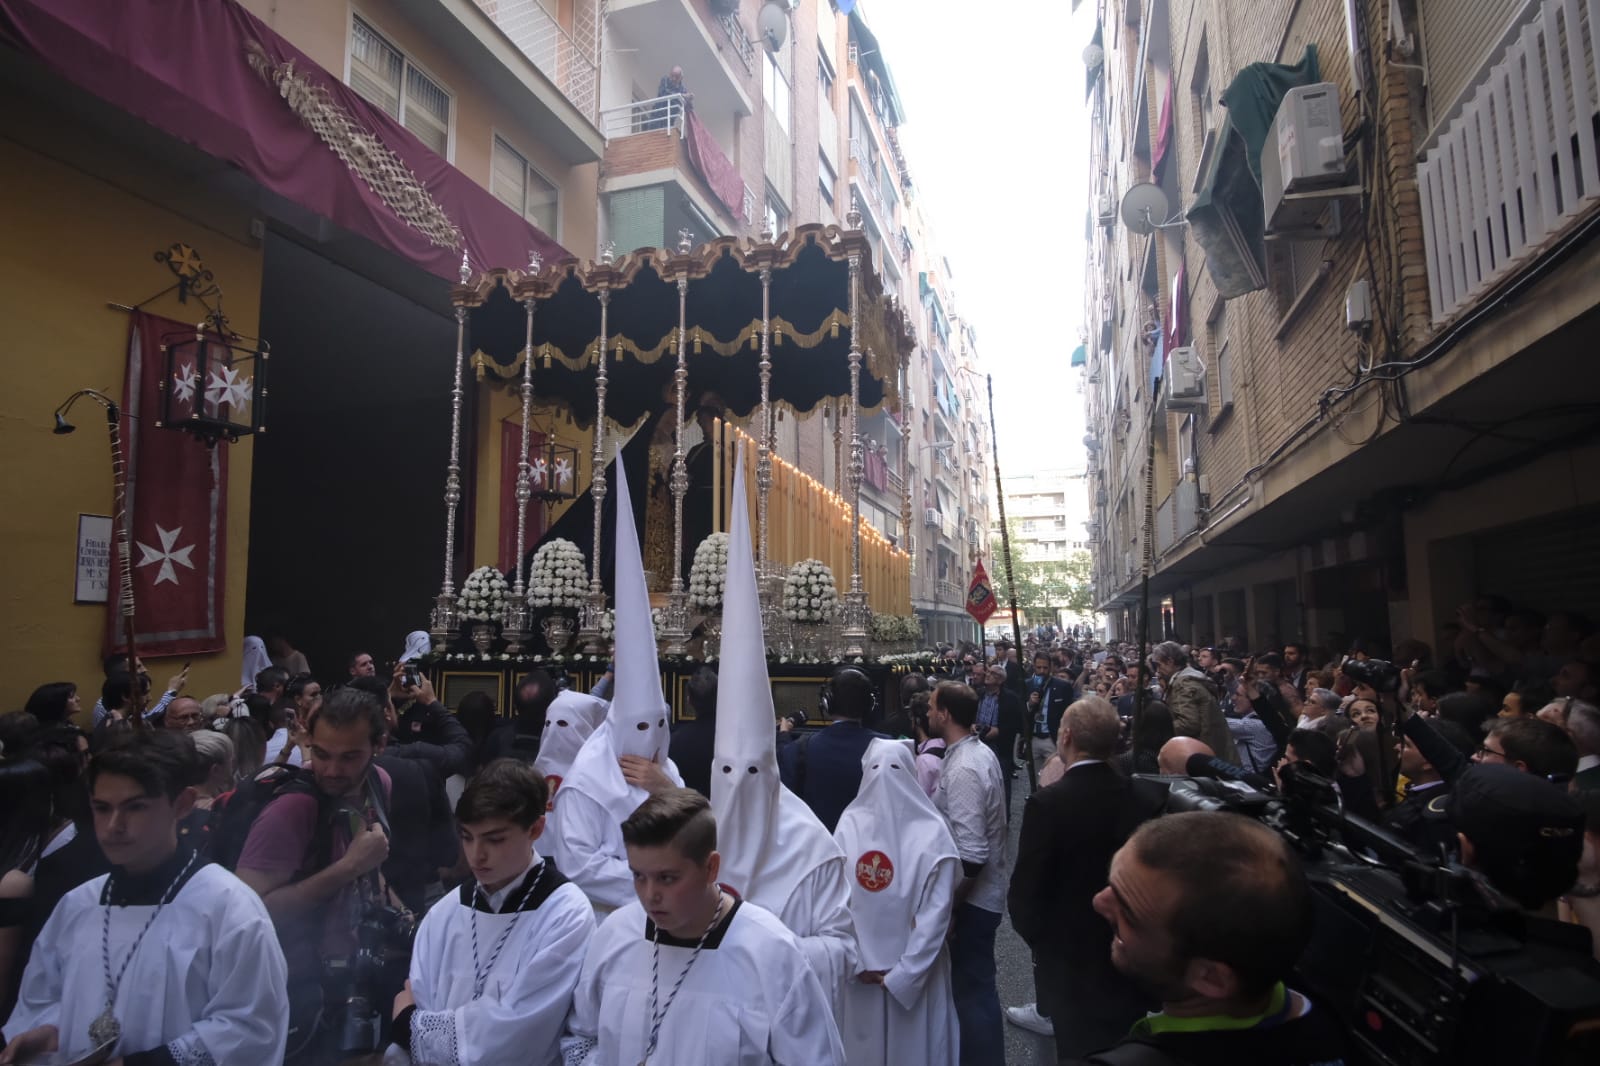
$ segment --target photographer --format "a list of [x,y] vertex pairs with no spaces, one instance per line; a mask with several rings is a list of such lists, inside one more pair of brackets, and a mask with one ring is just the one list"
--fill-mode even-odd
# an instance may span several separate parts
[[1111,959],[1116,969],[1157,993],[1163,1010],[1135,1023],[1132,1032],[1118,1044],[1078,1061],[1109,1066],[1158,1064],[1247,1063],[1251,1066],[1309,1066],[1343,1061],[1342,1040],[1335,1016],[1284,985],[1312,933],[1312,897],[1301,863],[1278,834],[1249,818],[1221,812],[1194,812],[1168,815],[1142,825],[1112,859],[1108,885],[1094,898],[1094,907],[1113,928]]
[[331,1024],[336,1002],[361,1011],[384,1001],[377,989],[366,996],[366,1004],[353,1003],[347,981],[330,980],[328,997],[323,994],[324,972],[341,970],[359,957],[358,927],[384,917],[388,896],[378,871],[388,857],[387,807],[391,785],[388,775],[372,763],[386,731],[383,709],[377,698],[351,687],[330,692],[308,722],[309,781],[281,791],[254,818],[238,861],[237,876],[260,895],[275,925],[289,966],[292,1022],[297,1040],[306,1040],[305,1027],[319,1030],[310,1047],[300,1046],[307,1062],[341,1036]]
[[471,772],[474,751],[472,741],[464,726],[436,699],[431,683],[413,664],[396,663],[390,690],[398,718],[391,755],[401,758],[428,760],[442,779],[455,775],[465,776]]

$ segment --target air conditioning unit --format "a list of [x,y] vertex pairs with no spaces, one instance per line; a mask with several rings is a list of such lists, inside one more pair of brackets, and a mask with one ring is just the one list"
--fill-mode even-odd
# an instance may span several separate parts
[[1117,205],[1115,197],[1109,192],[1102,192],[1097,199],[1096,210],[1097,219],[1100,225],[1109,227],[1115,223],[1117,216]]
[[1097,452],[1102,448],[1099,440],[1094,434],[1088,434],[1083,439],[1084,447],[1091,453]]
[[940,516],[938,510],[933,508],[927,508],[924,512],[924,525],[931,527],[938,527],[940,524]]
[[1264,211],[1268,233],[1282,234],[1312,231],[1329,203],[1348,192],[1333,192],[1346,185],[1348,179],[1342,131],[1339,91],[1334,83],[1325,82],[1289,89],[1280,106],[1260,158]]
[[1192,346],[1182,346],[1172,350],[1168,355],[1162,376],[1160,402],[1170,411],[1180,411],[1202,409],[1206,406],[1206,393],[1203,374],[1204,368]]

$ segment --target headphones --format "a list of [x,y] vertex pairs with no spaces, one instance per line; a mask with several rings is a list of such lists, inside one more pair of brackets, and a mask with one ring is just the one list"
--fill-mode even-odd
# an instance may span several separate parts
[[877,687],[863,670],[852,666],[840,667],[819,689],[819,708],[824,716],[832,716],[832,706],[837,702],[849,702],[849,695],[844,692],[836,692],[836,686],[841,681],[862,686],[870,697],[870,707],[864,710],[860,717],[865,721],[875,719],[879,710],[880,702],[880,695]]

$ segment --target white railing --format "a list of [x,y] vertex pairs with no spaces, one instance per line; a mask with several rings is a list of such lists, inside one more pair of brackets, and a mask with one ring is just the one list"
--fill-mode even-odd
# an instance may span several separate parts
[[859,138],[852,138],[850,145],[851,158],[859,163],[859,173],[852,176],[852,182],[866,193],[865,198],[873,208],[875,216],[881,224],[889,218],[882,200],[878,182],[876,160]]
[[756,195],[746,182],[743,187],[743,198],[742,202],[743,212],[743,221],[749,224],[753,224],[764,219],[764,208],[757,200]]
[[1521,21],[1454,107],[1423,154],[1418,171],[1433,321],[1449,319],[1600,195],[1600,172],[1594,126],[1596,93],[1600,86],[1600,0],[1547,0],[1527,6]]
[[599,116],[601,133],[608,139],[655,131],[670,130],[683,137],[686,111],[683,94],[671,94],[601,110]]
[[520,51],[590,120],[595,119],[598,100],[597,14],[592,0],[580,0],[574,11],[574,33],[569,35],[537,0],[474,0],[477,4],[500,28]]

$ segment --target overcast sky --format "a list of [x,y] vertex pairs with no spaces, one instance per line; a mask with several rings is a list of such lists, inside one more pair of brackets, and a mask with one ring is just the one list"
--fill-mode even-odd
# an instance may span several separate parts
[[918,197],[942,252],[951,264],[959,311],[977,330],[979,356],[994,378],[1001,467],[1006,475],[1083,464],[1084,399],[1074,388],[1082,370],[1068,371],[1069,353],[1082,341],[1084,250],[1088,150],[1083,51],[1093,33],[1093,3],[1072,14],[1068,0],[863,0],[863,14],[876,33],[907,113],[900,134]]

